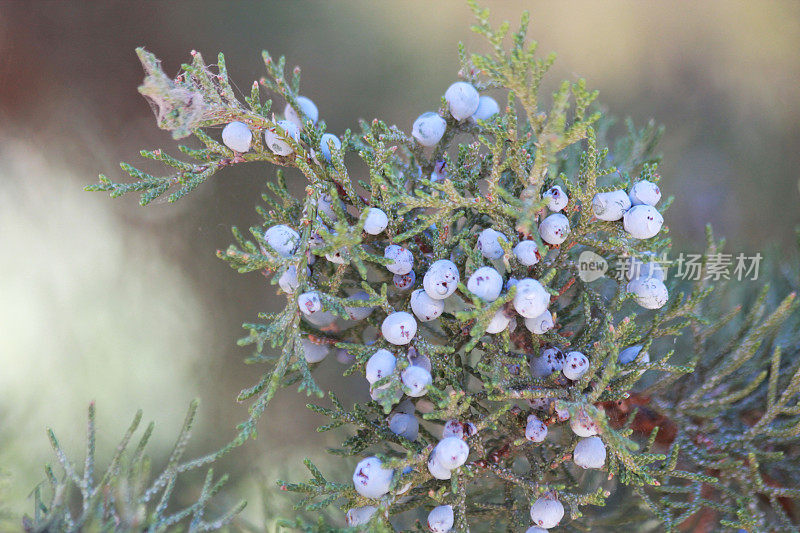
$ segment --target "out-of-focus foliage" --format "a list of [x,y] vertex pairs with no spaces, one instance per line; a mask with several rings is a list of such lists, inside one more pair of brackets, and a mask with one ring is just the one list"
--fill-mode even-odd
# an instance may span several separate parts
[[68,457],[52,430],[47,431],[60,467],[60,472],[49,465],[45,468],[46,481],[34,490],[34,514],[23,518],[23,527],[26,532],[139,531],[155,532],[173,530],[177,528],[195,532],[218,530],[231,523],[245,505],[240,504],[221,516],[209,518],[211,501],[227,480],[227,476],[215,479],[213,468],[208,470],[195,501],[187,507],[175,509],[172,499],[177,487],[178,475],[193,471],[214,462],[218,453],[188,461],[182,461],[189,440],[197,409],[197,402],[192,402],[163,472],[156,474],[151,473],[151,459],[146,454],[146,447],[154,429],[154,424],[150,423],[143,433],[134,439],[142,417],[140,410],[117,446],[104,473],[99,475],[96,459],[96,421],[94,404],[89,406],[87,437],[83,471]]

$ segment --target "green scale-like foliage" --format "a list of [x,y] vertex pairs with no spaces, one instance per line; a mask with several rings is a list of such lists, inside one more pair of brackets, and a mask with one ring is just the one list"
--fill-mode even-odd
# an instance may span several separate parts
[[[217,254],[239,272],[270,272],[273,285],[290,268],[296,268],[298,285],[279,312],[260,314],[240,344],[256,347],[250,362],[267,367],[258,383],[240,393],[238,401],[251,401],[250,416],[224,453],[255,436],[257,423],[278,388],[296,384],[310,396],[324,397],[313,376],[317,364],[305,361],[304,340],[347,351],[355,362],[344,372],[362,374],[368,358],[381,347],[398,357],[396,372],[375,384],[374,401],[348,409],[332,391],[326,405],[308,405],[331,419],[320,431],[346,427],[351,434],[334,454],[345,457],[375,455],[396,471],[390,492],[376,501],[359,495],[349,480],[330,480],[308,460],[311,481],[282,485],[302,496],[297,508],[318,513],[332,504],[343,510],[369,505],[379,507],[368,527],[371,531],[399,527],[423,530],[417,519],[439,504],[453,505],[456,530],[527,530],[531,503],[544,495],[559,498],[567,512],[558,528],[573,531],[616,530],[625,524],[643,531],[715,530],[797,531],[794,501],[799,495],[796,437],[800,433],[799,376],[795,292],[773,305],[766,289],[743,317],[738,309],[724,315],[711,290],[725,294],[726,287],[669,283],[670,302],[655,312],[637,306],[623,279],[608,277],[588,283],[579,276],[578,256],[585,250],[602,255],[609,263],[671,249],[668,227],[649,240],[632,239],[618,222],[597,221],[591,203],[596,193],[628,188],[639,180],[660,181],[654,147],[663,131],[652,123],[639,130],[628,121],[626,134],[612,146],[607,140],[611,120],[603,116],[584,80],[562,83],[544,108],[539,87],[555,57],[538,58],[535,42],[526,41],[527,13],[518,31],[488,25],[488,12],[473,5],[476,32],[489,40],[490,53],[469,55],[460,47],[461,77],[480,91],[505,92],[501,113],[485,121],[454,120],[444,99],[438,113],[447,121],[446,133],[435,147],[426,149],[405,131],[376,119],[341,135],[342,145],[327,163],[318,149],[327,125],[307,120],[298,104],[300,69],[285,74],[285,60],[263,55],[268,75],[240,102],[230,85],[221,53],[213,72],[197,52],[174,80],[164,74],[154,55],[138,49],[147,77],[139,91],[152,103],[160,126],[179,138],[194,134],[205,149],[179,148],[195,162],[178,161],[159,150],[141,152],[176,170],[160,178],[122,164],[135,181],[118,184],[105,176],[88,188],[118,195],[139,191],[143,205],[165,194],[174,202],[227,166],[262,161],[298,169],[307,181],[304,198],[293,197],[280,170],[257,210],[264,222],[246,233],[234,228],[235,244]],[[453,259],[463,280],[439,319],[422,323],[409,346],[393,346],[375,332],[389,313],[409,310],[410,293],[396,289],[382,251],[391,243],[412,251],[418,289],[429,266],[438,259]],[[495,302],[484,302],[468,291],[466,281],[478,267],[489,265],[508,278],[535,278],[548,289],[557,326],[543,335],[530,334],[513,309],[516,287],[509,287]],[[387,421],[407,391],[399,378],[413,354],[430,359],[433,381],[424,397],[415,399],[415,415],[422,421],[418,438],[411,441],[390,431]],[[473,424],[469,460],[446,481],[435,480],[425,467],[445,421],[452,419]],[[602,473],[581,470],[570,460],[578,439],[560,418],[566,413],[591,417],[608,452]],[[264,130],[278,131],[270,100],[262,101],[262,88],[287,101],[305,121],[298,141],[285,136],[294,153],[278,157],[264,145]],[[560,375],[534,377],[529,364],[548,345],[587,354],[590,369],[574,382]],[[560,246],[546,245],[537,229],[548,208],[543,193],[556,184],[566,191],[571,232]],[[244,122],[254,134],[249,152],[236,154],[202,129],[235,121]],[[314,290],[335,321],[323,329],[303,318],[297,297]],[[265,241],[265,230],[280,223],[293,227],[300,236],[292,253],[283,257]],[[475,242],[484,228],[493,228],[506,236],[501,259],[485,260]],[[530,268],[519,263],[511,248],[522,238],[535,241],[542,260]],[[379,208],[389,216],[388,228],[375,237],[363,231],[368,207]],[[525,439],[526,416],[533,413],[550,426],[546,441],[536,444]],[[332,531],[336,513],[309,522],[300,516],[284,526],[307,531]],[[638,343],[653,361],[638,359],[623,368],[616,358],[622,349]],[[493,335],[485,334],[490,320],[502,309],[518,327]],[[350,320],[348,308],[371,307],[373,312],[361,322]],[[356,158],[366,165],[365,180],[350,175]],[[722,249],[709,233],[706,258]]]
[[153,533],[179,529],[198,532],[219,530],[232,522],[244,506],[244,501],[217,518],[209,519],[207,515],[213,499],[228,479],[225,475],[215,481],[213,468],[208,470],[195,502],[181,509],[175,509],[171,501],[176,491],[178,476],[201,468],[215,461],[224,451],[189,461],[182,461],[197,410],[197,401],[191,404],[182,428],[163,471],[151,476],[151,460],[146,454],[146,448],[155,427],[151,422],[133,447],[134,436],[142,420],[142,412],[138,412],[115,450],[104,473],[98,478],[96,474],[96,422],[94,404],[89,406],[86,453],[82,474],[68,457],[51,429],[47,432],[62,471],[60,476],[49,464],[45,469],[47,477],[34,491],[34,514],[23,519],[23,530],[27,532],[94,532],[139,531]]

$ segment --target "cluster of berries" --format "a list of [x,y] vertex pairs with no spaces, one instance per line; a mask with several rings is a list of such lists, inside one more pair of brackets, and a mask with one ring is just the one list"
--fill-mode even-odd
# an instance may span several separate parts
[[[664,221],[663,217],[655,207],[661,198],[660,188],[654,183],[647,180],[640,180],[633,184],[629,192],[618,190],[596,194],[592,202],[593,214],[600,220],[612,222],[622,220],[624,231],[634,239],[648,239],[657,235],[661,229]],[[656,261],[645,263],[634,259],[626,272],[629,282],[626,290],[633,294],[636,302],[641,306],[648,309],[659,309],[668,301],[668,291],[664,283],[664,273]]]
[[[543,335],[555,326],[555,315],[549,308],[553,294],[539,280],[529,277],[516,278],[501,272],[508,267],[510,257],[527,270],[540,262],[547,250],[540,251],[536,240],[507,235],[491,227],[480,230],[474,245],[486,263],[469,273],[460,254],[453,252],[448,259],[436,259],[428,253],[415,257],[411,247],[380,238],[389,225],[391,215],[377,207],[366,207],[359,217],[371,249],[383,250],[386,270],[392,275],[391,301],[407,307],[393,307],[380,323],[381,343],[377,337],[358,339],[366,345],[376,345],[362,368],[374,400],[389,392],[394,407],[385,423],[393,433],[412,442],[418,439],[420,422],[415,415],[417,406],[410,400],[424,396],[435,382],[430,359],[414,343],[419,323],[435,322],[446,310],[449,298],[456,294],[465,271],[466,291],[449,301],[455,310],[474,297],[488,305],[515,288],[509,304],[495,311],[484,331],[493,335],[516,328],[518,314],[531,334]],[[591,203],[596,219],[610,222],[622,220],[623,229],[633,239],[649,239],[659,232],[664,220],[655,207],[662,194],[653,182],[642,180],[634,183],[629,193],[623,190],[598,193]],[[305,321],[323,331],[343,331],[335,325],[338,316],[325,307],[326,298],[306,282],[318,257],[310,252],[305,256],[305,275],[299,278],[296,264],[281,269],[276,283],[290,296],[303,289],[295,301]],[[478,432],[472,423],[447,420],[440,439],[427,459],[428,473],[437,480],[449,480],[452,472],[466,463],[470,452],[469,437]],[[557,421],[570,421],[571,430],[581,438],[572,452],[573,462],[580,468],[602,469],[606,460],[606,448],[593,421],[582,411],[575,417],[549,400],[529,402],[534,410],[555,411]],[[264,132],[266,145],[275,155],[290,156],[305,124],[318,122],[319,112],[311,100],[302,96],[295,98],[302,115],[287,103],[284,120]],[[456,82],[444,94],[452,119],[480,125],[500,112],[497,102],[489,96],[481,96],[470,83]],[[667,300],[664,273],[655,261],[647,262],[634,259],[627,270],[628,288],[639,305],[651,309],[661,308]],[[532,377],[543,378],[559,371],[566,380],[577,381],[590,369],[590,358],[578,351],[563,353],[556,347],[546,347],[530,362]],[[562,212],[571,201],[561,186],[555,185],[543,193],[548,213],[537,226],[540,240],[553,249],[566,241],[571,230],[569,219]],[[397,474],[375,455],[359,462],[352,477],[355,489],[362,497],[377,500],[388,494]],[[301,238],[299,232],[286,224],[273,225],[263,233],[262,251],[269,259],[294,258]],[[565,512],[556,495],[549,493],[534,502],[529,511],[534,524],[527,533],[536,533],[557,526]],[[411,136],[425,148],[439,144],[447,130],[448,121],[437,113],[427,112],[414,121]],[[223,143],[236,152],[244,153],[251,149],[253,134],[246,124],[232,121],[222,132]],[[348,295],[351,306],[344,307],[352,324],[366,320],[376,309],[363,303],[371,297],[363,290]],[[441,504],[430,512],[427,523],[433,532],[450,532],[454,523],[453,506]],[[302,351],[308,363],[319,363],[330,353],[330,343],[311,335],[302,339]],[[529,414],[525,428],[525,438],[538,444],[546,439],[549,427],[538,415]],[[379,508],[369,505],[348,510],[347,521],[350,526],[367,525]],[[618,362],[620,366],[650,361],[639,345],[620,352]],[[330,163],[332,151],[341,150],[341,141],[335,135],[324,133],[318,151]],[[329,219],[337,219],[336,212],[346,212],[346,206],[336,210],[330,195],[318,194],[317,209]],[[319,216],[313,223],[309,245],[311,251],[324,245],[319,229],[334,234]],[[322,254],[328,262],[347,265],[350,255],[343,250]],[[340,362],[352,363],[357,359],[340,347],[335,355]],[[437,181],[446,177],[443,164],[437,164],[430,179]],[[400,495],[411,487],[401,482],[393,493]],[[410,473],[408,469],[399,474],[399,479]],[[416,273],[423,271],[420,284]]]
[[[499,112],[499,105],[491,96],[481,96],[473,86],[466,82],[455,82],[446,90],[445,96],[451,116],[457,121],[469,120],[473,122],[480,120],[488,120]],[[446,132],[447,124],[446,120],[436,112],[426,112],[419,116],[412,125],[412,135],[423,147],[430,147],[438,144]]]
[[[428,459],[428,470],[433,477],[440,480],[449,480],[452,471],[462,466],[468,458],[470,449],[464,438],[476,433],[476,427],[470,423],[463,424],[456,420],[449,420],[444,426],[441,439],[434,448]],[[362,496],[373,499],[379,499],[389,492],[395,471],[389,468],[385,468],[379,457],[371,456],[359,462],[353,474],[353,481],[356,491]],[[454,522],[453,508],[449,505],[442,505],[433,509],[428,516],[428,524],[431,531],[438,533],[446,533],[452,530]],[[347,519],[348,525],[355,526],[367,523],[377,509],[375,506],[364,506],[348,510]],[[404,412],[398,412],[391,418],[390,427],[395,425],[398,416],[414,417]],[[410,484],[404,484],[396,493],[400,496],[409,490]],[[404,476],[412,471],[408,469],[402,472]],[[413,426],[418,429],[418,424],[414,418]],[[408,429],[396,427],[392,431]],[[413,432],[416,438],[416,428]]]
[[[304,127],[304,118],[310,120],[312,124],[316,124],[319,117],[319,112],[317,107],[311,99],[299,95],[296,100],[298,106],[303,114],[302,118],[291,105],[287,104],[284,110],[284,119],[276,122],[276,127],[265,129],[264,134],[265,145],[275,154],[279,156],[289,156],[294,150],[289,141],[296,143],[300,142],[300,133]],[[242,122],[236,121],[227,124],[223,129],[222,134],[223,143],[236,153],[246,153],[252,148],[253,134],[250,128]],[[326,161],[330,162],[332,157],[332,151],[341,149],[341,141],[335,134],[325,133],[321,136],[318,149]]]
[[[605,446],[597,436],[597,426],[582,411],[577,418],[571,418],[568,410],[560,408],[547,398],[530,401],[531,407],[548,412],[552,407],[559,422],[570,420],[570,426],[573,432],[582,439],[573,453],[573,460],[577,466],[584,468],[601,468],[605,462]],[[590,368],[590,360],[586,355],[578,351],[570,351],[565,354],[557,347],[550,346],[542,349],[540,356],[532,358],[530,364],[532,377],[541,379],[559,373],[570,382],[579,381]],[[635,363],[644,364],[651,362],[648,351],[642,351],[643,346],[635,345],[622,350],[618,355],[617,364],[622,370],[623,376],[635,370],[624,369]],[[534,442],[541,442],[545,440],[548,430],[544,422],[532,413],[527,419],[526,438]]]

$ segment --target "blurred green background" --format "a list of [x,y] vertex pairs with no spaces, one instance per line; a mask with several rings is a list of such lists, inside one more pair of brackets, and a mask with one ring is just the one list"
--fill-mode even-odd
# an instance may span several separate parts
[[[280,303],[261,275],[240,276],[216,259],[213,252],[230,244],[229,225],[250,226],[264,181],[275,174],[268,166],[230,169],[175,206],[160,204],[140,209],[134,196],[114,201],[80,190],[101,171],[120,178],[119,160],[138,164],[138,149],[161,147],[177,153],[168,133],[156,129],[151,111],[136,89],[143,75],[132,49],[142,44],[162,58],[167,73],[175,73],[193,48],[210,60],[224,50],[232,77],[244,89],[263,75],[260,52],[263,48],[303,67],[302,93],[314,99],[333,133],[354,125],[357,118],[381,117],[407,130],[418,113],[435,108],[444,89],[456,78],[458,40],[479,51],[484,45],[470,33],[471,14],[463,1],[347,2],[0,2],[0,297],[0,470],[7,479],[2,503],[16,515],[32,510],[29,492],[42,477],[41,465],[53,459],[43,430],[52,426],[78,460],[83,440],[86,404],[97,399],[100,448],[110,449],[139,406],[157,425],[153,455],[162,461],[191,398],[201,397],[201,414],[190,453],[199,454],[215,449],[233,437],[235,424],[246,417],[246,406],[235,404],[237,391],[256,382],[261,369],[242,364],[249,352],[236,346],[241,323]],[[531,34],[543,53],[559,53],[547,90],[563,78],[586,77],[613,115],[630,116],[641,126],[651,117],[666,125],[662,189],[677,198],[666,219],[679,252],[701,249],[704,224],[709,220],[737,253],[787,246],[800,219],[798,184],[800,155],[800,2],[744,2],[564,1],[487,2],[495,20],[517,21],[522,8],[532,10]],[[259,437],[223,461],[234,480],[220,502],[250,499],[245,518],[258,524],[262,514],[255,471],[268,478],[305,478],[300,459],[306,456],[325,464],[324,446],[337,441],[313,431],[321,420],[303,408],[307,400],[290,389],[279,394],[261,424]],[[348,400],[367,398],[364,380],[340,377],[342,367],[331,357],[323,366],[322,387],[350,391]],[[292,502],[270,484],[269,506],[286,510]],[[352,462],[327,463],[345,481]]]

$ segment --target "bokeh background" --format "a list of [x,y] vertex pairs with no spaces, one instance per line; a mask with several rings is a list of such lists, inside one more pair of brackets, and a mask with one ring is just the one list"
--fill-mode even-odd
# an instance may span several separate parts
[[[239,276],[213,255],[231,242],[229,225],[247,227],[257,221],[253,209],[272,168],[231,168],[176,205],[157,204],[140,209],[135,196],[116,200],[80,190],[101,172],[120,177],[119,160],[138,163],[138,149],[161,147],[176,152],[169,134],[156,129],[151,111],[136,89],[143,77],[133,49],[142,44],[162,58],[167,72],[174,74],[195,48],[209,60],[224,50],[232,77],[244,89],[264,74],[259,51],[265,49],[303,67],[303,93],[314,99],[333,133],[354,125],[358,118],[381,117],[407,130],[418,113],[436,107],[443,90],[456,78],[458,40],[479,51],[484,46],[469,30],[472,15],[462,1],[218,2],[30,2],[1,0],[0,5],[0,300],[0,505],[17,516],[32,509],[29,492],[42,478],[42,464],[53,460],[44,430],[52,426],[76,459],[81,457],[87,403],[97,400],[100,448],[110,449],[138,408],[158,424],[151,454],[162,462],[191,398],[201,398],[200,416],[190,453],[201,454],[225,444],[248,413],[234,401],[237,391],[256,382],[261,369],[242,364],[249,351],[236,346],[243,322],[279,304],[261,275]],[[532,10],[531,34],[543,51],[559,53],[547,89],[563,78],[586,77],[611,113],[643,124],[651,117],[666,125],[662,189],[677,198],[667,217],[677,251],[700,251],[706,221],[727,237],[731,251],[788,250],[800,217],[798,184],[800,157],[800,2],[564,1],[483,2],[493,9],[493,21],[517,20],[522,9]],[[258,478],[305,478],[300,459],[309,456],[341,479],[348,479],[352,464],[326,459],[324,445],[335,445],[337,435],[318,435],[314,430],[320,421],[303,407],[307,400],[290,389],[279,394],[261,424],[259,437],[222,462],[234,479],[219,502],[251,501],[243,517],[255,525],[264,518]],[[349,400],[366,398],[366,385],[352,378],[343,386],[340,365],[330,357],[321,372],[323,388],[349,389]],[[288,509],[292,502],[269,481],[266,501],[271,512]]]

